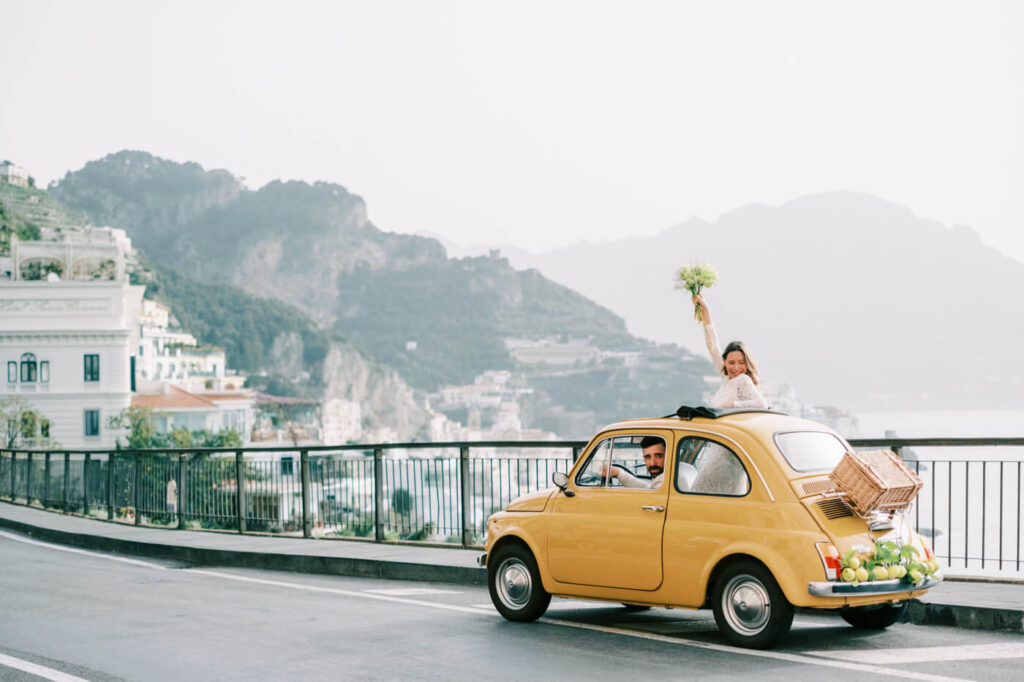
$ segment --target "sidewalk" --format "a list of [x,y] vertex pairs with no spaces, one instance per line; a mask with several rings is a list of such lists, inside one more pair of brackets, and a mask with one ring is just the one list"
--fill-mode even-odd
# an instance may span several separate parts
[[[479,585],[486,585],[486,572],[475,563],[480,550],[372,543],[367,541],[329,540],[244,535],[222,532],[185,531],[140,527],[87,519],[0,502],[0,527],[52,542],[92,549],[181,561],[208,566],[231,566],[273,570]],[[911,601],[907,619],[912,623],[1024,632],[1024,583],[947,580],[921,598]]]

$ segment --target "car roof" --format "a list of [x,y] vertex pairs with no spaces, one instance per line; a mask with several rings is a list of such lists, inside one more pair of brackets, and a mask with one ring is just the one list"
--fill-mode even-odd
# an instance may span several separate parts
[[770,410],[747,408],[691,408],[683,406],[675,414],[664,417],[628,419],[607,425],[602,431],[637,428],[684,429],[690,427],[697,427],[710,430],[728,430],[735,429],[749,433],[750,435],[771,438],[775,433],[787,431],[822,431],[834,433],[832,429],[819,423]]

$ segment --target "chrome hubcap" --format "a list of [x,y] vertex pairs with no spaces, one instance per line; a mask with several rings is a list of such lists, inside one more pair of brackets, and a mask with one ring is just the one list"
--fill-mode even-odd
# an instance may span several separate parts
[[532,578],[528,568],[519,558],[510,558],[503,561],[499,567],[496,581],[496,585],[499,598],[506,607],[517,610],[522,608],[529,602],[532,592]]
[[767,626],[771,613],[770,597],[764,585],[754,577],[742,574],[731,579],[723,592],[723,612],[731,627],[736,631],[745,635],[757,635]]

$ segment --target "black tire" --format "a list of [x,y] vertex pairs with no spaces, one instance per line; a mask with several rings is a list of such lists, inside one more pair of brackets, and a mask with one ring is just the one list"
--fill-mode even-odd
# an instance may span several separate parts
[[717,578],[714,588],[713,607],[715,620],[720,630],[730,643],[746,648],[761,649],[770,647],[788,632],[792,624],[794,610],[769,571],[761,564],[752,560],[741,560],[728,565]]
[[548,608],[551,596],[543,587],[535,559],[529,549],[517,544],[506,544],[498,549],[487,561],[489,590],[492,602],[499,613],[508,620],[519,622],[530,622],[542,616]]
[[887,604],[874,606],[853,607],[841,610],[840,615],[847,623],[858,629],[882,630],[894,624],[904,615],[909,605],[908,600],[897,605]]

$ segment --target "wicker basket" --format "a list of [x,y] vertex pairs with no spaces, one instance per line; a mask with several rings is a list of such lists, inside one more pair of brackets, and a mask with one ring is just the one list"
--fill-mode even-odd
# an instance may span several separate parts
[[921,479],[891,450],[884,449],[847,452],[829,476],[839,490],[846,494],[849,504],[858,512],[903,510],[909,508],[923,485]]

